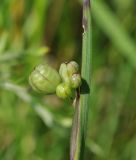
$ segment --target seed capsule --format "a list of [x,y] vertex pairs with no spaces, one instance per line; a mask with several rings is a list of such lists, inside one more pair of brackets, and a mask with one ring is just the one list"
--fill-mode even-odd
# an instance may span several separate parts
[[36,91],[42,93],[48,94],[55,93],[56,89],[56,87],[60,84],[61,80],[61,78],[58,72],[54,69],[48,65],[46,64],[41,64],[37,66],[32,72],[29,77],[29,82],[32,88]]
[[62,81],[67,83],[68,85],[70,83],[69,74],[68,75],[67,64],[66,63],[62,63],[60,66],[59,73],[62,79]]
[[71,83],[71,85],[69,85],[73,88],[77,88],[80,87],[81,83],[81,78],[80,74],[73,74],[70,81]]
[[78,64],[74,61],[72,61],[68,63],[62,63],[59,70],[59,73],[63,81],[64,82],[65,82],[69,85],[70,85],[70,81],[71,77],[73,74],[78,73],[79,69],[79,68]]
[[58,85],[56,89],[56,95],[61,98],[66,99],[64,98],[72,97],[72,91],[70,87],[65,83],[62,83]]
[[79,72],[79,65],[74,61],[72,61],[67,64],[67,69],[69,76],[73,76],[72,75]]

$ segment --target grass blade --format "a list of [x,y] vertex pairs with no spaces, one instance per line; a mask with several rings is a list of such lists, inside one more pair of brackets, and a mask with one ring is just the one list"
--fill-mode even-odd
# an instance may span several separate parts
[[118,53],[122,54],[135,69],[136,67],[136,56],[135,51],[136,53],[136,48],[135,44],[123,27],[122,28],[121,24],[116,17],[110,10],[105,3],[102,2],[98,0],[94,0],[92,6],[93,4],[92,10],[95,21],[96,21],[103,31],[110,39],[113,44],[117,47],[120,52]]
[[90,5],[90,1],[88,0],[84,0],[83,3],[83,28],[84,30],[83,35],[82,58],[82,69],[81,74],[83,79],[83,83],[81,89],[81,93],[80,98],[78,97],[75,109],[75,113],[73,121],[73,126],[71,140],[71,144],[70,159],[73,160],[81,160],[83,157],[83,155],[85,143],[86,130],[89,104],[90,92],[90,85],[91,79],[90,81],[91,75],[91,58],[92,54],[91,49],[92,48],[91,43],[91,18]]

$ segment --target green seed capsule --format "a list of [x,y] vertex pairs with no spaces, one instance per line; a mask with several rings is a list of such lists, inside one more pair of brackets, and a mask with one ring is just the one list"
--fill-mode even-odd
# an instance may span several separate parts
[[78,64],[74,61],[72,61],[68,63],[62,63],[59,70],[59,73],[63,81],[64,82],[65,82],[69,85],[70,85],[70,81],[71,77],[73,74],[78,73],[79,69],[79,68]]
[[81,83],[81,78],[80,74],[73,74],[71,78],[71,82],[70,80],[71,84],[70,86],[73,88],[77,88],[80,87]]
[[66,63],[62,63],[60,66],[59,73],[61,77],[63,82],[65,82],[69,84],[70,82],[69,76],[67,68],[67,64]]
[[58,85],[56,89],[56,95],[61,98],[65,99],[69,97],[72,97],[72,91],[70,87],[65,83],[62,83]]
[[69,76],[73,76],[72,75],[79,72],[79,65],[74,61],[72,61],[67,64],[67,69]]
[[61,80],[61,78],[57,71],[48,65],[46,64],[41,64],[37,66],[32,72],[29,77],[29,82],[32,88],[36,91],[42,93],[48,94],[55,93],[56,89],[56,87],[60,84]]

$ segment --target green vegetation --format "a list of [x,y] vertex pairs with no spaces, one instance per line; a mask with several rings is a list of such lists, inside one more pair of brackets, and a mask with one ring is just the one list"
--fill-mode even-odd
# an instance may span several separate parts
[[[72,100],[61,100],[55,95],[45,95],[34,92],[30,87],[28,80],[29,74],[37,64],[47,62],[52,66],[58,70],[61,63],[67,61],[74,60],[78,62],[82,69],[82,76],[89,85],[91,77],[91,97],[87,96],[87,100],[85,100],[89,105],[85,105],[84,100],[86,95],[82,93],[81,98],[82,109],[80,113],[81,119],[81,129],[79,133],[78,147],[76,152],[78,158],[83,155],[81,136],[86,132],[86,119],[88,114],[86,141],[84,152],[84,160],[136,160],[136,154],[135,150],[136,146],[136,99],[136,78],[135,74],[136,64],[136,48],[135,44],[136,40],[136,29],[135,16],[136,12],[135,5],[135,0],[118,0],[104,1],[94,0],[91,5],[92,23],[91,28],[93,45],[91,47],[93,60],[89,56],[86,63],[85,58],[86,53],[91,53],[89,45],[92,44],[84,37],[84,54],[81,58],[82,48],[82,1],[65,1],[61,0],[57,1],[37,0],[2,0],[0,6],[0,160],[70,160],[70,141],[72,120],[74,113],[74,109],[72,106]],[[90,65],[92,66],[91,72]]]
[[89,108],[91,107],[90,103],[90,99],[91,79],[91,75],[92,55],[92,34],[91,29],[92,31],[91,22],[91,5],[89,0],[84,0],[83,3],[83,12],[82,23],[83,29],[82,52],[82,68],[81,72],[82,80],[82,85],[80,91],[81,94],[77,93],[77,97],[75,107],[75,112],[73,120],[73,124],[72,129],[70,155],[71,160],[75,160],[84,159],[84,153],[86,136],[87,127],[86,129],[87,124]]

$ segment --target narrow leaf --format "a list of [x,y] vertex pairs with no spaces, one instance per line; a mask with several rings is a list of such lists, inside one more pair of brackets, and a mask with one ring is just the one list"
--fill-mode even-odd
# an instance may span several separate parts
[[83,157],[85,142],[86,131],[88,112],[90,97],[90,87],[91,79],[90,81],[91,75],[91,58],[92,54],[91,49],[92,49],[91,42],[92,42],[91,37],[91,18],[90,5],[90,1],[88,0],[84,0],[83,3],[83,28],[84,30],[83,35],[82,58],[82,69],[81,73],[83,80],[82,79],[83,82],[81,88],[81,94],[79,98],[79,95],[77,96],[75,108],[75,113],[73,121],[73,125],[72,132],[71,141],[70,160],[81,160]]
[[135,55],[136,50],[136,46],[135,44],[128,34],[122,26],[118,19],[117,18],[108,7],[106,4],[98,0],[94,0],[92,6],[93,4],[92,10],[95,21],[96,21],[103,31],[109,38],[114,45],[118,48],[120,52],[118,53],[122,54],[135,69],[136,67],[136,53]]

